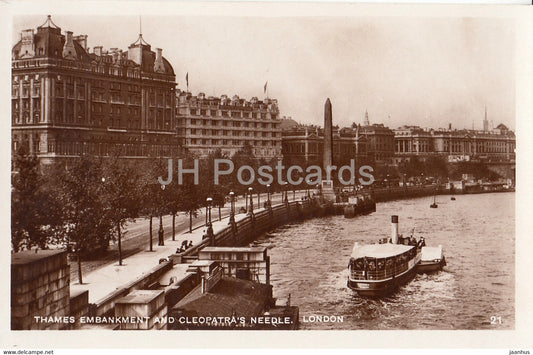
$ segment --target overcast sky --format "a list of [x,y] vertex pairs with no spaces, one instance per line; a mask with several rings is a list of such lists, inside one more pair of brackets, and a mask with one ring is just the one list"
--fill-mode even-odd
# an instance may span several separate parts
[[[332,100],[334,124],[345,126],[353,122],[362,123],[366,109],[369,113],[371,123],[382,123],[392,128],[406,124],[432,128],[447,127],[450,122],[455,128],[481,128],[486,104],[489,120],[515,128],[515,71],[514,24],[511,20],[488,18],[352,17],[251,17],[212,17],[142,16],[143,38],[155,48],[163,47],[163,54],[173,66],[179,89],[186,89],[185,76],[189,72],[190,91],[215,96],[236,94],[247,99],[256,96],[264,99],[263,86],[268,79],[268,96],[278,99],[282,116],[289,116],[301,123],[323,124],[323,107],[327,96]],[[106,49],[117,47],[124,50],[139,37],[139,16],[55,16],[51,18],[63,31],[70,30],[76,35],[87,34],[89,47],[103,45]],[[22,29],[35,28],[45,21],[47,15],[14,17],[13,45],[18,41]]]

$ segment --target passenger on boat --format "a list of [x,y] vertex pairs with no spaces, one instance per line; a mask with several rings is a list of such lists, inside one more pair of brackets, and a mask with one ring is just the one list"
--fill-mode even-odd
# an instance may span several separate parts
[[420,237],[419,244],[418,242],[419,246],[419,247],[423,247],[427,244],[425,244],[425,240],[424,237]]

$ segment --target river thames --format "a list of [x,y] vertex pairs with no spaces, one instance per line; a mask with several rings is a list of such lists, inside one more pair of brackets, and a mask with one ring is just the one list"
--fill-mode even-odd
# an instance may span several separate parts
[[[271,260],[271,283],[274,288],[274,297],[284,300],[290,295],[292,304],[300,307],[300,329],[515,329],[515,193],[493,193],[491,194],[457,195],[455,201],[450,200],[450,196],[437,196],[438,209],[430,209],[433,197],[410,199],[379,203],[375,213],[350,219],[339,216],[317,218],[283,226],[257,240],[256,245],[268,247]],[[380,238],[390,236],[390,217],[393,213],[399,215],[399,231],[408,236],[414,226],[416,237],[424,236],[428,246],[443,245],[447,263],[443,271],[431,274],[421,274],[386,298],[378,299],[362,298],[346,287],[348,273],[347,266],[354,243],[375,243]],[[304,322],[316,316],[342,316],[342,322]]]

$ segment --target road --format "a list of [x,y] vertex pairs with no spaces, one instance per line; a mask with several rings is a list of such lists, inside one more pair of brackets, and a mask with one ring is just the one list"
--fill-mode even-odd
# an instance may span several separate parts
[[[137,218],[136,220],[128,223],[124,229],[121,241],[122,257],[123,259],[140,252],[148,251],[150,243],[149,238],[149,218]],[[82,276],[92,271],[109,264],[118,262],[118,246],[116,242],[112,242],[106,253],[97,259],[82,261]],[[189,228],[189,216],[182,212],[176,216],[175,227],[175,233],[178,235],[187,232]],[[163,226],[165,233],[165,240],[171,239],[172,235],[172,217],[168,215],[163,217]],[[156,251],[158,241],[159,217],[154,217],[152,226],[153,234],[152,248]],[[205,209],[201,209],[197,217],[193,219],[193,228],[199,228],[205,224]],[[78,267],[76,261],[69,261],[70,267],[70,279],[71,283],[78,281]],[[298,199],[305,195],[307,191],[298,191],[295,193],[289,191],[288,196],[289,200]],[[244,198],[240,195],[235,204],[237,212],[240,207],[246,207],[246,202]],[[282,201],[280,192],[269,196],[273,205]],[[221,208],[221,218],[229,217],[230,204],[226,204],[227,207]],[[219,219],[218,208],[212,208],[212,220]],[[263,204],[267,199],[266,193],[260,194],[260,203]],[[256,207],[258,200],[257,195],[254,195],[254,207]]]

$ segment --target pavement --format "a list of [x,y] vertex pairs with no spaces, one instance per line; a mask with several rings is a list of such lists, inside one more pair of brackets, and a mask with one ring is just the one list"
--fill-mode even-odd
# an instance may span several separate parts
[[[205,233],[205,225],[193,230],[192,233],[181,231],[177,231],[175,241],[171,240],[170,233],[165,233],[168,239],[165,239],[164,246],[157,245],[157,233],[154,234],[154,238],[153,251],[143,251],[135,254],[123,259],[122,265],[118,265],[118,261],[100,267],[95,270],[85,274],[83,277],[84,284],[75,283],[71,283],[70,287],[71,293],[89,290],[89,303],[95,303],[117,289],[140,276],[159,264],[159,260],[175,253],[184,240],[192,241],[193,245],[198,245],[202,240],[202,238]],[[218,221],[218,212],[216,208],[212,210],[212,222],[214,234],[228,226],[228,220],[227,216]],[[174,266],[176,276],[184,275],[189,264],[178,264]],[[278,194],[271,197],[272,204],[281,203],[281,196]],[[245,201],[242,197],[236,204],[236,210],[245,205]],[[306,191],[296,193],[296,200],[304,195]],[[247,216],[244,214],[237,214],[235,218],[238,220]],[[293,194],[289,191],[289,200],[293,201]],[[261,198],[261,203],[266,201],[266,194]],[[165,216],[166,223],[171,216]],[[254,200],[254,207],[257,200],[257,196]],[[227,212],[230,208],[223,208]]]

